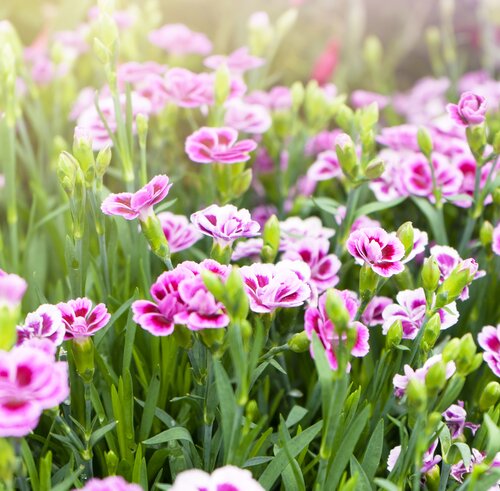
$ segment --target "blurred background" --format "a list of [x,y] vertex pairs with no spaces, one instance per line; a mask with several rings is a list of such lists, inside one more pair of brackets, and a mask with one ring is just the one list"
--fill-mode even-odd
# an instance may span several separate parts
[[[288,84],[296,80],[307,80],[313,72],[315,63],[322,55],[335,59],[335,69],[331,79],[343,89],[364,88],[376,89],[377,82],[366,77],[374,77],[374,71],[366,72],[367,52],[382,49],[383,71],[394,73],[392,84],[401,89],[408,87],[417,79],[436,71],[436,67],[432,66],[433,50],[442,58],[453,57],[461,72],[483,67],[494,73],[500,64],[500,0],[366,0],[124,0],[115,2],[118,9],[139,12],[153,28],[168,23],[181,22],[193,29],[207,34],[214,43],[214,52],[227,53],[247,43],[247,23],[252,14],[259,11],[267,12],[271,21],[277,21],[288,9],[296,9],[298,13],[294,27],[288,33],[275,58],[275,64],[280,67],[276,82]],[[86,20],[89,9],[97,4],[95,0],[0,0],[0,18],[10,20],[16,27],[25,43],[30,44],[39,36],[53,31],[73,29]],[[384,72],[375,76],[385,77]]]

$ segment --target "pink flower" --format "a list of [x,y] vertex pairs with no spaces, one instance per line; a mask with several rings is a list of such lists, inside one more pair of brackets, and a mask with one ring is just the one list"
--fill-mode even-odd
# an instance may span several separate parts
[[[434,456],[434,453],[437,447],[438,440],[435,440],[428,450],[424,453],[422,462],[421,473],[427,473],[436,465],[442,460],[441,456]],[[387,461],[387,469],[390,473],[393,470],[400,455],[401,451],[401,447],[400,445],[393,448],[390,452]]]
[[169,178],[165,175],[159,175],[154,177],[151,181],[139,190],[134,193],[127,193],[111,194],[102,202],[101,209],[104,214],[109,215],[121,216],[127,220],[132,220],[136,218],[144,221],[152,212],[152,207],[163,200],[167,195],[170,189]]
[[[330,365],[333,370],[337,370],[338,364],[335,351],[339,345],[340,339],[335,327],[330,320],[326,312],[326,293],[319,297],[318,307],[311,306],[306,309],[304,321],[304,328],[309,338],[312,339],[312,333],[316,332],[325,349],[326,356]],[[354,345],[351,349],[351,355],[357,357],[364,357],[369,351],[369,332],[367,327],[360,322],[354,320],[357,311],[359,307],[359,302],[356,296],[353,292],[346,290],[340,291],[336,290],[349,314],[350,320],[350,324],[348,328],[356,330],[356,339]],[[342,339],[345,343],[347,339],[347,334],[343,332]],[[311,346],[311,356],[314,356],[312,345]]]
[[322,152],[334,149],[335,147],[335,142],[337,137],[342,131],[335,129],[331,131],[324,130],[315,135],[308,139],[305,145],[304,151],[305,155],[310,156],[314,156]]
[[485,351],[483,358],[496,376],[500,378],[500,324],[498,324],[496,328],[490,325],[484,327],[478,335],[478,343]]
[[196,54],[207,55],[212,49],[212,44],[208,38],[204,34],[191,31],[188,27],[183,24],[169,24],[163,26],[157,30],[152,31],[148,37],[150,42],[164,50],[176,55]]
[[250,307],[253,312],[262,313],[272,312],[278,308],[289,308],[301,306],[311,295],[311,290],[308,284],[310,277],[310,270],[306,263],[299,261],[283,261],[276,264],[265,264],[255,263],[249,266],[243,266],[240,270],[246,291],[249,297]]
[[[82,491],[143,491],[141,486],[136,484],[128,483],[123,477],[119,476],[110,476],[104,479],[100,479],[94,478],[89,480],[81,490]],[[75,489],[74,491],[79,491]]]
[[191,215],[191,221],[196,228],[203,234],[211,237],[223,247],[230,245],[238,238],[253,237],[260,235],[260,225],[252,219],[249,211],[245,209],[238,209],[233,205],[218,206],[214,204],[200,211],[196,212]]
[[64,339],[66,329],[62,319],[61,311],[56,306],[48,304],[42,304],[33,312],[28,314],[23,326],[17,326],[18,344],[23,344],[26,340],[34,338],[42,338],[50,340],[56,346],[61,345]]
[[272,125],[272,119],[267,109],[260,105],[253,104],[249,104],[237,99],[232,99],[226,105],[226,110],[224,123],[229,127],[233,128],[238,131],[254,134],[261,134],[266,132]]
[[[472,198],[474,194],[476,168],[477,170],[477,164],[473,156],[467,153],[458,155],[453,162],[455,166],[459,169],[463,176],[462,183],[458,191],[458,194],[466,194]],[[486,185],[487,179],[492,167],[492,163],[488,163],[480,168],[480,189],[484,189]],[[459,201],[455,200],[452,202],[457,206],[465,208],[469,208],[473,203],[472,199],[464,199]],[[483,203],[487,204],[491,203],[492,198],[489,194]]]
[[190,223],[186,217],[182,215],[178,215],[168,212],[163,212],[156,215],[160,221],[164,233],[169,245],[170,251],[172,253],[178,252],[189,248],[201,238],[201,234]]
[[254,480],[250,471],[241,469],[234,466],[228,465],[214,471],[211,475],[201,470],[194,469],[181,472],[176,478],[170,491],[264,491],[264,488],[255,480]]
[[284,86],[276,86],[267,91],[254,91],[247,96],[245,100],[249,103],[261,105],[271,111],[277,111],[290,109],[292,105],[291,93],[289,88]]
[[61,312],[66,331],[65,336],[65,340],[74,339],[78,339],[92,336],[98,331],[106,326],[111,316],[108,312],[106,306],[102,303],[98,304],[93,309],[91,300],[85,297],[71,300],[65,303],[61,302],[57,306]]
[[351,233],[347,241],[346,246],[348,251],[355,259],[360,264],[367,263],[379,276],[388,277],[400,273],[405,269],[401,261],[404,255],[404,246],[398,238],[377,227],[378,228],[365,228]]
[[139,300],[132,303],[133,318],[142,328],[157,336],[166,336],[173,333],[175,324],[182,324],[193,330],[226,327],[229,323],[229,319],[222,304],[216,301],[212,295],[205,287],[201,277],[201,272],[205,269],[213,272],[223,279],[227,277],[229,269],[213,260],[204,260],[199,264],[189,261],[184,262],[177,266],[174,270],[165,272],[158,277],[156,281],[151,287],[150,291],[153,301]]
[[364,324],[371,327],[383,324],[384,320],[382,315],[384,310],[387,306],[392,304],[392,299],[388,297],[379,296],[375,296],[368,304],[365,309],[362,315],[361,319]]
[[[419,288],[415,290],[408,290],[400,291],[396,297],[398,303],[389,305],[384,310],[382,315],[384,320],[382,331],[386,335],[394,321],[400,320],[403,328],[403,339],[415,339],[423,323],[426,312],[426,300],[423,288]],[[441,329],[444,330],[457,323],[459,315],[454,301],[445,308],[438,311],[441,321]]]
[[21,302],[28,285],[24,279],[15,274],[9,274],[0,269],[0,307],[5,306],[12,309],[17,308]]
[[239,241],[236,245],[232,254],[231,259],[233,261],[238,261],[244,258],[253,258],[257,260],[259,257],[264,244],[262,238],[257,238],[255,239],[249,239],[245,241]]
[[162,65],[153,61],[147,61],[142,63],[136,62],[129,62],[118,65],[117,76],[118,82],[121,88],[125,88],[125,83],[129,83],[133,85],[140,84],[143,79],[151,75],[163,75],[167,69],[167,65]]
[[213,79],[207,74],[203,73],[197,74],[183,68],[178,67],[174,67],[167,72],[164,79],[165,89],[166,96],[170,102],[180,107],[188,107],[186,108],[198,107],[211,104],[213,101],[212,91],[213,93]]
[[[442,360],[442,355],[438,354],[429,358],[422,367],[415,370],[408,365],[404,365],[404,375],[395,375],[393,379],[393,384],[395,388],[395,394],[398,398],[403,396],[410,380],[414,378],[424,383],[426,375],[430,367]],[[446,362],[446,379],[449,379],[455,373],[456,369],[455,363],[452,361]]]
[[334,236],[335,232],[333,229],[324,227],[319,217],[311,217],[304,219],[293,215],[280,223],[280,231],[284,247],[287,247],[287,244],[291,242],[296,242],[305,238],[314,239],[324,238],[328,239]]
[[[472,456],[470,464],[466,466],[462,459],[456,464],[452,465],[450,474],[455,480],[459,482],[463,482],[464,475],[471,473],[474,467],[479,464],[485,459],[486,456],[487,455],[472,447]],[[500,455],[498,452],[492,461],[491,466],[495,468],[500,467]],[[489,491],[498,491],[498,483],[497,485],[489,489]]]
[[188,156],[192,161],[205,164],[216,162],[228,164],[245,162],[250,159],[249,153],[256,149],[257,143],[251,139],[237,141],[238,133],[235,129],[227,127],[218,128],[202,127],[189,136],[186,140],[185,149]]
[[354,108],[359,108],[367,106],[373,103],[376,103],[379,109],[383,109],[390,103],[389,97],[379,93],[361,90],[357,90],[352,92],[351,97],[351,101]]
[[222,65],[226,65],[230,71],[239,74],[241,74],[249,70],[262,66],[266,62],[261,58],[250,55],[248,47],[242,47],[227,56],[219,55],[212,55],[204,60],[204,65],[215,70]]
[[452,439],[458,438],[464,433],[464,429],[467,428],[471,429],[473,435],[480,426],[466,421],[467,414],[465,410],[463,401],[458,401],[458,404],[454,404],[450,406],[443,414],[444,419],[450,430]]
[[418,140],[417,142],[418,126],[407,124],[383,128],[380,135],[377,137],[377,141],[383,145],[385,145],[392,149],[397,151],[402,150],[410,150],[415,152],[419,152]]
[[327,289],[335,286],[339,281],[338,273],[341,267],[341,263],[335,254],[328,254],[330,246],[328,239],[311,239],[305,238],[298,242],[289,244],[282,257],[282,259],[294,261],[303,261],[310,267],[311,273],[310,283],[321,293]]
[[42,412],[58,405],[68,397],[69,393],[67,364],[63,362],[56,362],[53,356],[42,350],[27,346],[18,346],[7,352],[0,352],[0,437],[22,437],[30,433],[38,424]]
[[319,85],[325,85],[332,77],[336,68],[339,58],[340,43],[335,38],[331,38],[320,55],[316,60],[314,64],[311,76],[311,79],[316,80]]
[[252,219],[256,221],[263,227],[267,221],[273,214],[276,215],[278,214],[277,208],[273,205],[259,205],[253,209],[251,213]]
[[494,229],[493,233],[492,250],[496,255],[500,255],[500,222],[499,222]]
[[455,123],[461,126],[477,125],[484,122],[487,108],[486,98],[471,92],[464,92],[460,97],[458,104],[448,104],[446,108],[449,114]]
[[321,152],[308,170],[307,175],[312,181],[323,181],[342,177],[343,175],[335,150],[327,150],[322,152]]

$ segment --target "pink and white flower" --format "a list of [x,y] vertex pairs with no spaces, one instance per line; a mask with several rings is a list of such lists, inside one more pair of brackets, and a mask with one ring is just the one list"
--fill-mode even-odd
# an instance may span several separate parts
[[[454,158],[453,164],[459,169],[463,176],[462,183],[458,191],[458,194],[465,194],[471,197],[471,199],[455,200],[453,202],[456,206],[468,208],[472,205],[475,185],[475,176],[477,168],[477,164],[473,156],[467,153],[468,154],[461,154]],[[486,185],[488,177],[491,171],[492,163],[487,163],[479,169],[480,175],[480,189],[484,189]],[[489,204],[493,200],[490,194],[485,199],[484,204]],[[494,179],[495,172],[493,172],[492,176]]]
[[204,65],[207,67],[215,70],[225,64],[230,71],[238,74],[242,74],[247,71],[261,66],[265,63],[264,59],[251,55],[247,47],[241,47],[230,54],[226,56],[222,55],[212,55],[204,60]]
[[[435,441],[425,453],[424,453],[422,461],[421,472],[424,474],[428,472],[443,459],[441,456],[434,456],[435,451],[437,447],[438,440]],[[390,473],[393,470],[400,455],[402,446],[398,445],[391,450],[388,457],[387,462],[387,469]]]
[[355,259],[358,264],[367,263],[379,276],[388,277],[400,273],[404,270],[404,266],[401,262],[404,256],[404,246],[398,238],[377,227],[378,228],[364,228],[351,233],[347,241],[346,246],[348,251]]
[[163,200],[167,195],[171,187],[168,176],[164,175],[159,175],[154,177],[151,181],[139,190],[134,193],[128,193],[110,194],[103,202],[101,206],[102,212],[107,215],[121,216],[127,220],[131,220],[138,218],[142,221],[146,220],[151,214],[154,206]]
[[[94,478],[89,480],[81,490],[82,491],[143,491],[142,487],[137,484],[129,483],[121,476],[110,476],[104,479],[100,479]],[[77,491],[76,489],[72,491]]]
[[499,222],[494,229],[493,233],[492,242],[492,250],[494,254],[499,255],[500,255],[500,222]]
[[38,424],[42,412],[58,405],[68,397],[69,393],[67,364],[63,362],[56,362],[52,355],[43,350],[28,346],[18,346],[9,351],[0,352],[0,437],[22,437],[30,433]]
[[97,304],[94,308],[91,299],[84,297],[56,304],[62,315],[62,320],[65,327],[65,340],[86,338],[92,336],[107,325],[111,316],[110,316],[104,303]]
[[172,253],[178,252],[189,248],[199,240],[201,239],[201,235],[194,226],[190,223],[186,217],[182,215],[178,215],[168,212],[162,212],[157,215],[158,219],[159,219],[164,233],[169,245],[170,251]]
[[[326,310],[326,293],[319,297],[318,307],[311,306],[305,311],[304,328],[310,340],[313,336],[312,332],[316,332],[325,349],[325,354],[332,369],[337,371],[338,365],[337,357],[335,352],[340,342],[340,336],[335,327],[328,317]],[[359,301],[355,293],[347,290],[340,291],[336,290],[336,292],[342,300],[346,309],[349,314],[350,322],[348,329],[353,329],[357,332],[355,342],[351,350],[351,355],[355,357],[364,357],[369,351],[369,330],[365,325],[358,321],[354,321],[359,305]],[[344,343],[347,339],[347,334],[343,333],[341,338]],[[314,356],[312,345],[311,346],[311,356]]]
[[287,244],[299,241],[306,238],[313,239],[317,239],[324,238],[328,239],[334,236],[335,230],[323,226],[320,218],[314,216],[303,219],[297,216],[292,216],[281,222],[280,223],[280,232],[284,248],[288,247]]
[[227,127],[218,128],[202,127],[189,136],[186,140],[185,149],[188,156],[192,161],[205,164],[216,162],[227,164],[239,163],[247,161],[250,159],[249,153],[257,148],[257,143],[253,140],[249,139],[238,141],[238,133],[235,129]]
[[455,123],[461,126],[477,125],[484,122],[487,108],[487,103],[485,98],[471,92],[464,92],[460,97],[458,104],[448,104],[446,108],[449,114]]
[[261,134],[266,132],[272,125],[272,119],[267,109],[261,105],[253,104],[249,104],[237,99],[232,99],[225,104],[226,110],[224,122],[226,126],[233,128],[238,131],[254,134]]
[[245,101],[252,104],[258,104],[273,112],[276,111],[286,110],[290,109],[292,105],[292,101],[290,89],[288,87],[280,86],[276,86],[267,91],[254,91],[247,96],[246,95]]
[[382,325],[384,321],[383,314],[384,309],[389,305],[391,305],[393,302],[391,298],[382,296],[374,296],[367,305],[362,315],[361,319],[363,323],[369,327],[373,327],[378,325]]
[[18,344],[23,344],[26,340],[34,338],[40,338],[47,339],[57,346],[63,343],[66,329],[63,322],[61,313],[57,306],[48,304],[42,304],[33,312],[28,314],[23,325],[17,326]]
[[[472,448],[472,454],[470,463],[466,466],[463,460],[461,460],[456,464],[452,465],[450,474],[455,480],[459,482],[463,482],[465,475],[471,473],[474,467],[475,466],[483,462],[487,455],[474,448]],[[500,455],[498,452],[492,462],[490,467],[500,467]],[[498,482],[497,485],[490,488],[488,491],[498,491]]]
[[360,108],[365,107],[375,102],[380,110],[383,109],[391,102],[389,97],[379,93],[362,90],[354,90],[351,95],[351,101],[354,108]]
[[496,376],[500,378],[500,323],[496,327],[489,325],[484,327],[478,335],[478,343],[485,352],[483,358]]
[[178,67],[173,67],[164,75],[164,89],[168,102],[176,105],[180,107],[193,108],[212,104],[213,100],[212,91],[213,93],[213,80],[207,73],[194,73],[186,69]]
[[185,24],[167,24],[158,29],[153,31],[149,34],[148,38],[151,43],[172,54],[177,55],[195,54],[206,55],[212,51],[212,44],[205,34],[192,31]]
[[252,220],[250,213],[247,209],[238,209],[233,205],[220,206],[213,204],[206,208],[191,215],[191,221],[197,230],[203,234],[211,237],[219,244],[224,247],[232,244],[236,239],[254,237],[260,235],[260,226],[256,221]]
[[0,307],[5,306],[11,309],[17,308],[20,304],[28,286],[25,280],[16,274],[10,274],[0,269]]
[[170,491],[264,491],[264,488],[254,479],[249,471],[234,466],[229,465],[216,469],[211,475],[204,471],[196,469],[188,470],[180,473],[176,478]]
[[466,422],[467,414],[465,410],[463,401],[457,401],[457,404],[452,404],[443,414],[444,419],[446,423],[450,430],[452,439],[459,438],[464,432],[465,428],[469,428],[472,432],[473,436],[480,425],[475,424],[468,422]]
[[235,247],[231,257],[231,261],[238,261],[245,258],[253,258],[256,260],[258,260],[264,244],[263,239],[259,238],[254,239],[250,239],[243,241],[238,241]]
[[307,174],[310,179],[314,181],[323,181],[342,177],[343,175],[335,150],[327,150],[322,152],[321,152],[308,170]]

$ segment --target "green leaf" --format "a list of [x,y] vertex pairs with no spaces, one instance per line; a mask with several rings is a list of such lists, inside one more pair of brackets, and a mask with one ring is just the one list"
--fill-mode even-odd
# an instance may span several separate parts
[[325,197],[315,197],[317,198],[312,198],[312,201],[317,207],[326,212],[334,215],[336,214],[340,205],[341,204],[331,198]]
[[98,443],[108,432],[115,428],[116,424],[116,421],[113,421],[108,424],[100,428],[94,432],[92,434],[90,440],[90,446],[92,447]]
[[193,441],[191,435],[187,429],[181,426],[177,427],[171,428],[162,432],[157,435],[142,442],[145,445],[159,445],[167,443],[171,441],[185,440],[193,444]]
[[429,224],[432,230],[434,237],[438,244],[445,245],[448,243],[447,239],[446,230],[442,218],[439,213],[436,209],[427,199],[423,198],[412,197],[413,202],[415,203],[420,210],[426,217]]
[[[81,466],[59,483],[51,488],[51,491],[67,491],[72,488],[75,482],[79,475],[83,472],[84,468],[85,467]],[[32,489],[36,489],[38,488],[34,488]]]
[[302,420],[304,416],[308,413],[308,410],[298,405],[297,405],[292,408],[286,420],[286,427],[289,428],[293,426]]
[[35,464],[31,450],[25,438],[21,439],[21,452],[22,458],[26,466],[31,483],[31,487],[34,489],[39,489],[40,485],[39,484],[39,480],[38,471]]
[[373,479],[378,468],[382,454],[384,439],[384,420],[380,419],[368,442],[361,464],[365,473],[369,479]]
[[452,442],[450,430],[446,424],[442,424],[440,428],[439,429],[439,437],[442,454],[446,461],[447,461],[447,455],[451,447]]
[[376,212],[391,208],[396,206],[400,204],[407,199],[405,197],[401,197],[390,201],[385,202],[381,202],[377,201],[366,204],[357,209],[355,214],[355,218],[362,216],[366,216]]
[[386,479],[379,478],[375,478],[374,481],[378,486],[386,491],[402,491],[402,488],[401,488],[395,484],[390,481]]
[[156,208],[155,213],[159,213],[164,211],[170,208],[176,203],[177,199],[176,197],[175,199],[169,200],[165,202],[164,202],[159,206]]
[[456,442],[452,444],[452,445],[449,452],[449,455],[452,460],[455,461],[455,457],[452,457],[453,449],[454,447],[457,448],[461,456],[463,461],[466,468],[469,468],[471,462],[472,456],[470,448],[467,444],[460,442]]
[[370,480],[366,474],[363,468],[356,458],[352,454],[350,461],[350,467],[351,475],[353,476],[358,475],[357,484],[357,488],[356,486],[357,491],[371,491],[372,487],[370,483]]
[[146,439],[149,435],[152,427],[155,414],[155,410],[158,400],[161,382],[160,377],[160,369],[158,365],[154,370],[147,393],[140,425],[139,440],[142,441]]
[[488,433],[488,439],[487,452],[489,456],[493,456],[500,451],[500,429],[494,422],[488,414],[484,414],[484,421],[486,425]]

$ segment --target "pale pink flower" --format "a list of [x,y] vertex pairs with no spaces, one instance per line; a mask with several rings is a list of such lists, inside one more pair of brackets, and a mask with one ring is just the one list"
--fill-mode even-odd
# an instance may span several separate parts
[[267,313],[272,312],[278,308],[288,308],[301,306],[311,295],[311,290],[308,284],[310,277],[310,270],[307,264],[301,261],[282,261],[276,264],[265,264],[255,263],[249,266],[243,266],[240,270],[245,288],[249,298],[251,310],[258,313]]
[[282,240],[285,248],[289,242],[296,242],[305,238],[314,239],[324,238],[328,239],[334,236],[335,230],[323,226],[320,218],[314,216],[303,219],[297,216],[292,216],[281,222],[280,223],[280,231]]
[[86,110],[94,105],[95,89],[91,87],[85,87],[80,90],[77,97],[72,106],[69,118],[72,122],[73,121],[77,120],[82,113]]
[[137,62],[132,61],[120,64],[117,69],[117,80],[121,88],[124,89],[127,82],[133,85],[141,83],[142,80],[150,75],[164,75],[168,67],[153,61]]
[[185,150],[188,156],[192,161],[205,164],[216,162],[228,164],[239,163],[244,162],[250,159],[249,153],[256,149],[257,143],[250,139],[238,141],[238,133],[235,129],[226,127],[219,128],[203,127],[187,137],[185,144]]
[[[129,28],[137,21],[137,17],[132,9],[126,10],[116,10],[112,13],[112,17],[116,23],[117,27],[122,30]],[[87,15],[88,15],[89,20],[94,21],[98,19],[100,14],[100,10],[98,6],[95,6],[90,8]]]
[[259,205],[252,210],[251,214],[253,219],[261,225],[261,229],[272,215],[277,215],[279,210],[273,205]]
[[463,401],[457,401],[457,404],[452,404],[443,414],[444,419],[446,423],[450,430],[452,439],[459,438],[464,432],[465,428],[469,428],[474,435],[480,425],[475,424],[468,422],[466,422],[467,414],[465,410]]
[[254,134],[261,134],[266,132],[272,125],[272,120],[268,110],[261,105],[245,103],[237,99],[231,99],[225,106],[226,110],[224,122],[226,126],[233,128],[238,131]]
[[400,273],[405,269],[401,261],[404,256],[404,246],[398,238],[388,233],[381,228],[364,228],[351,233],[347,241],[346,246],[348,251],[355,259],[358,264],[367,263],[379,276],[388,277]]
[[367,305],[362,315],[361,319],[363,323],[369,327],[371,327],[383,324],[384,320],[382,315],[385,308],[393,303],[392,299],[388,297],[380,296],[374,296]]
[[489,325],[484,327],[478,335],[478,342],[485,352],[483,358],[496,376],[500,378],[500,323],[496,327]]
[[395,126],[382,128],[380,135],[376,138],[379,143],[386,146],[395,151],[406,150],[410,150],[417,153],[419,149],[417,137],[418,131],[418,126],[406,124]]
[[88,25],[84,24],[81,24],[73,30],[67,30],[57,31],[53,33],[53,40],[59,44],[67,56],[71,58],[76,58],[80,55],[89,51],[90,47],[87,41],[87,36],[90,30]]
[[131,220],[138,218],[143,221],[147,219],[151,214],[154,205],[162,201],[167,195],[171,187],[168,176],[164,175],[157,175],[150,182],[134,193],[128,193],[110,194],[103,202],[101,206],[102,212],[107,215],[121,216],[127,220]]
[[307,174],[310,179],[314,181],[323,181],[342,177],[343,175],[335,150],[327,150],[322,152],[321,152],[308,170]]
[[[137,484],[129,483],[121,476],[110,476],[104,479],[100,479],[94,478],[89,480],[81,490],[82,491],[143,491],[141,486]],[[75,489],[74,491],[79,491]]]
[[[458,194],[465,194],[471,197],[471,199],[455,200],[452,202],[457,206],[467,208],[471,206],[473,202],[472,198],[474,194],[475,184],[475,176],[477,168],[477,164],[473,156],[468,153],[466,154],[461,154],[455,157],[453,163],[460,171],[463,175],[463,179],[460,187],[458,190]],[[490,162],[480,168],[480,190],[484,189],[493,164]],[[488,204],[492,202],[491,194],[485,198],[484,204]],[[492,177],[494,178],[496,172],[493,172]]]
[[265,63],[264,59],[251,55],[247,47],[242,47],[231,53],[232,54],[226,56],[222,55],[212,55],[204,60],[204,65],[215,70],[222,65],[226,65],[231,72],[241,74],[249,70],[260,67]]
[[170,252],[175,253],[189,248],[196,242],[201,239],[201,235],[185,216],[181,215],[176,215],[169,212],[162,212],[157,215],[170,248]]
[[94,308],[91,299],[84,297],[56,304],[62,315],[62,320],[66,330],[65,335],[65,340],[86,338],[92,336],[98,331],[105,327],[111,318],[104,303],[97,304]]
[[64,339],[66,329],[63,323],[61,313],[57,306],[48,304],[42,304],[33,312],[28,314],[23,325],[17,326],[18,344],[23,344],[26,340],[34,338],[42,338],[50,340],[56,346],[61,345]]
[[389,97],[379,93],[362,90],[354,90],[351,95],[351,103],[354,108],[361,108],[369,105],[375,102],[380,110],[385,108],[390,102]]
[[[438,440],[436,439],[429,449],[424,453],[422,461],[421,473],[425,474],[429,471],[442,460],[442,456],[434,456],[434,453],[437,447]],[[390,452],[387,461],[387,469],[390,473],[393,470],[400,455],[401,451],[401,447],[400,445],[393,448]]]
[[20,304],[28,286],[25,280],[16,274],[9,274],[0,269],[0,307],[5,306],[12,309],[17,308]]
[[257,260],[259,257],[264,244],[263,239],[259,238],[254,239],[250,239],[243,241],[238,241],[235,247],[231,257],[231,261],[238,261],[245,258],[253,258]]
[[212,44],[205,34],[192,31],[185,24],[167,24],[158,29],[151,32],[148,37],[149,41],[153,44],[170,53],[177,55],[195,54],[206,55],[212,51]]
[[174,67],[167,72],[164,78],[164,83],[165,91],[168,101],[180,107],[185,107],[190,108],[213,104],[213,79],[207,74],[203,73],[197,74],[183,68],[178,67]]
[[494,229],[493,234],[492,246],[492,250],[496,255],[500,255],[500,222],[499,222]]
[[[403,339],[415,339],[424,321],[426,312],[426,300],[423,288],[419,288],[415,290],[407,290],[401,291],[396,295],[397,304],[392,304],[385,307],[382,316],[384,320],[382,330],[383,334],[387,334],[392,324],[398,320],[401,320],[403,331]],[[441,329],[444,330],[456,324],[459,316],[455,302],[452,302],[445,308],[438,311],[441,321]]]
[[245,209],[238,209],[233,205],[219,206],[215,204],[200,211],[196,212],[191,215],[191,221],[196,228],[203,234],[211,237],[222,246],[227,246],[232,244],[236,239],[254,237],[260,234],[260,225],[252,219],[249,211]]
[[[332,369],[337,371],[338,365],[337,357],[335,352],[340,342],[340,336],[335,327],[328,317],[326,310],[326,293],[319,297],[318,307],[309,306],[305,313],[304,324],[304,328],[309,338],[312,339],[312,333],[316,332],[325,349],[325,354]],[[349,315],[350,321],[348,328],[356,330],[356,339],[354,345],[351,349],[351,355],[355,357],[362,357],[369,353],[369,330],[365,325],[358,321],[354,321],[359,305],[359,301],[355,293],[347,290],[340,291],[336,290],[336,293],[340,296]],[[342,340],[344,343],[347,339],[347,334],[342,332]],[[311,357],[315,355],[311,344]]]
[[335,129],[331,131],[326,130],[322,131],[308,139],[305,145],[304,150],[305,155],[310,156],[314,156],[322,152],[330,150],[334,150],[335,146],[335,142],[337,137],[342,131]]
[[67,363],[63,362],[56,362],[53,356],[42,350],[27,346],[18,346],[9,351],[0,352],[0,437],[22,437],[30,433],[38,424],[41,415],[43,411],[57,406],[67,398],[69,394]]
[[[472,452],[471,460],[468,466],[466,466],[462,459],[456,464],[452,465],[450,474],[455,480],[459,482],[463,482],[465,475],[471,473],[474,467],[479,464],[483,462],[487,455],[472,447]],[[500,467],[500,453],[497,453],[492,462],[490,467],[496,468]],[[488,491],[498,491],[499,486],[497,482],[497,485],[490,488]]]
[[231,465],[224,466],[226,467],[219,468],[210,474],[198,469],[193,469],[181,472],[176,478],[170,491],[264,491],[264,489],[257,481],[253,479],[251,472]]
[[292,104],[291,93],[289,88],[284,86],[276,86],[267,91],[254,91],[248,95],[247,95],[245,99],[248,103],[261,105],[271,111],[287,110],[291,108]]
[[479,95],[477,95],[471,92],[464,92],[460,97],[458,104],[448,104],[446,108],[449,114],[455,123],[462,126],[478,125],[484,122],[487,108],[487,103],[485,98]]

